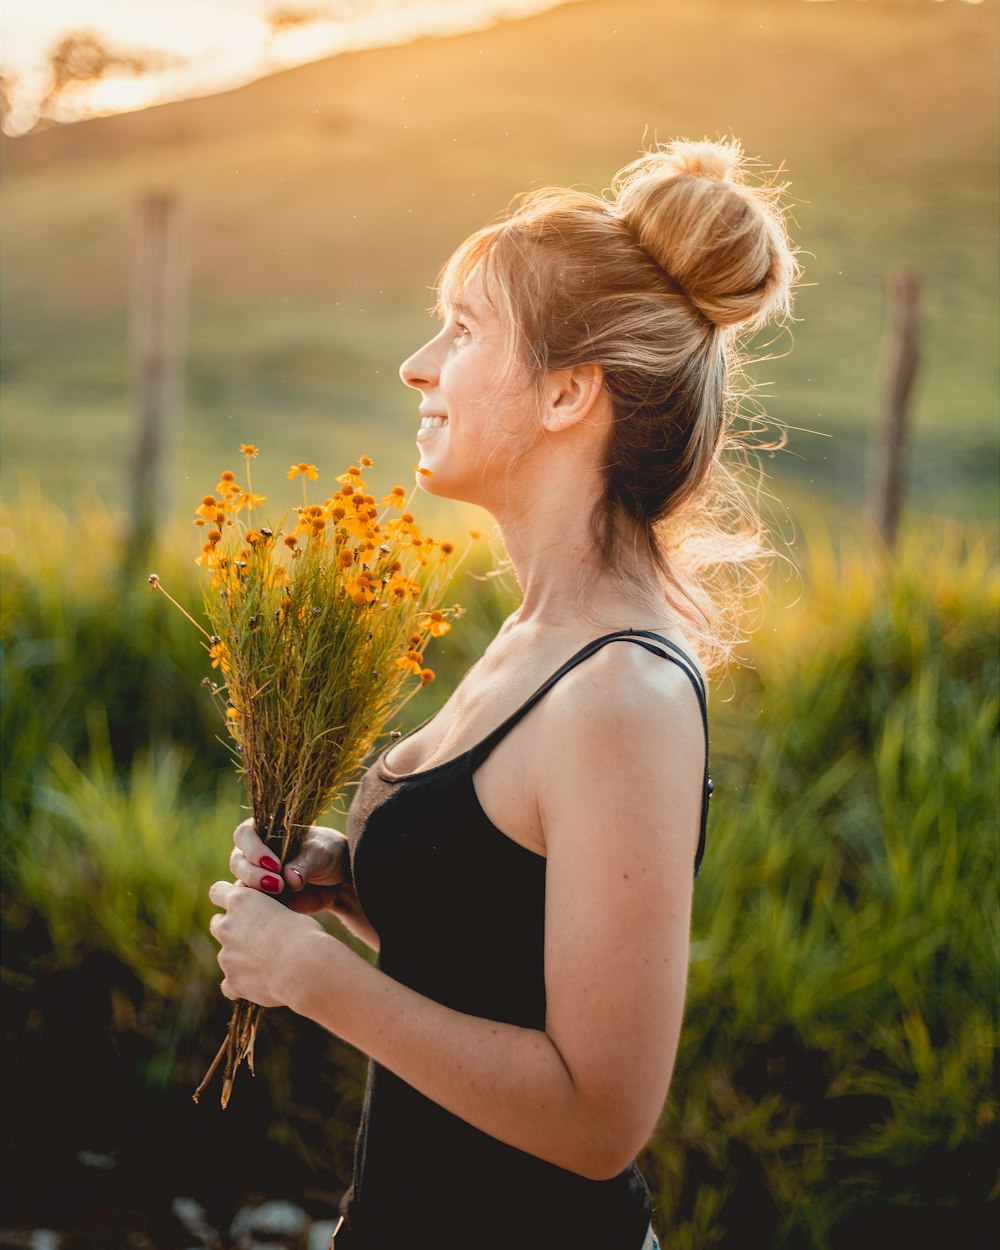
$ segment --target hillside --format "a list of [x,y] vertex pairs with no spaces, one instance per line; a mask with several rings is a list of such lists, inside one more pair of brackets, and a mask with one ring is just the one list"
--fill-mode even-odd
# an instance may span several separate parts
[[[126,312],[129,207],[143,188],[172,188],[183,198],[188,222],[190,312],[185,412],[175,443],[175,485],[198,495],[240,439],[252,439],[277,456],[331,463],[373,449],[390,475],[410,465],[414,404],[395,378],[397,363],[429,330],[424,315],[437,268],[452,246],[527,186],[562,181],[600,189],[646,139],[736,133],[751,154],[788,168],[805,271],[791,355],[759,367],[774,415],[818,434],[792,434],[792,452],[775,462],[778,485],[799,509],[857,500],[863,486],[863,446],[876,400],[885,275],[901,265],[920,272],[926,287],[926,350],[917,399],[919,442],[911,464],[914,496],[924,507],[992,517],[996,442],[996,282],[997,4],[907,5],[714,0],[585,0],[531,19],[468,35],[342,56],[289,71],[232,92],[3,141],[3,258],[4,482],[24,471],[42,476],[43,490],[59,494],[93,480],[109,498],[124,494],[130,433]],[[787,353],[787,335],[771,350]]]

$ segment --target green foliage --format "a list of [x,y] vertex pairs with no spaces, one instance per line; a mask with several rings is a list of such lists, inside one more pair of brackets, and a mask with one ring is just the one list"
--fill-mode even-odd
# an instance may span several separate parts
[[[166,747],[178,739],[194,749],[187,784],[195,790],[210,788],[228,753],[218,740],[219,715],[192,678],[204,664],[197,631],[150,592],[144,575],[128,583],[119,574],[124,545],[121,530],[97,500],[82,504],[71,515],[35,496],[0,511],[2,598],[0,602],[0,731],[4,782],[1,809],[7,854],[31,809],[33,789],[51,744],[58,743],[73,760],[81,761],[88,751],[89,723],[95,712],[106,727],[116,764],[125,767],[143,746]],[[191,585],[192,568],[181,541],[159,570],[176,585]]]
[[672,1096],[648,1156],[660,1187],[661,1225],[672,1247],[739,1246],[833,1248],[846,1228],[865,1233],[865,1212],[977,1208],[996,1196],[997,1099],[993,1084],[998,1038],[994,1008],[998,966],[997,849],[998,571],[985,546],[953,531],[938,535],[933,554],[913,543],[895,565],[872,557],[812,553],[802,600],[789,607],[772,605],[755,647],[756,672],[741,675],[732,702],[717,709],[716,726],[727,745],[737,724],[742,752],[717,755],[709,851],[698,883],[688,1009]]
[[[798,601],[779,584],[754,640],[753,664],[718,692],[713,711],[713,803],[708,854],[698,883],[687,1016],[670,1101],[643,1163],[657,1197],[659,1226],[673,1250],[757,1246],[857,1250],[942,1212],[955,1230],[996,1196],[997,1101],[991,1078],[996,1057],[998,700],[997,619],[1000,585],[994,544],[943,526],[889,562],[824,546],[811,550]],[[5,559],[4,643],[4,985],[22,1065],[40,1029],[49,1048],[29,1111],[12,1116],[13,1140],[38,1121],[79,1149],[63,1086],[49,1080],[107,1054],[111,1036],[118,1074],[136,1073],[148,1116],[158,1091],[187,1098],[225,1030],[207,924],[206,884],[225,873],[230,831],[241,815],[237,780],[208,695],[197,687],[207,661],[192,626],[144,587],[133,603],[115,594],[115,529],[93,509],[72,525],[54,509],[23,506],[1,521],[16,534]],[[258,1077],[224,1115],[267,1128],[280,1158],[329,1184],[346,1184],[364,1075],[359,1055],[280,1011],[266,1023],[258,1048]],[[438,679],[407,708],[410,724],[432,710],[485,643],[511,601],[504,579],[468,579],[453,589],[468,611],[458,627],[436,642]],[[192,564],[155,565],[187,604],[198,599]],[[66,1005],[96,978],[107,990],[103,1011],[77,1017]]]

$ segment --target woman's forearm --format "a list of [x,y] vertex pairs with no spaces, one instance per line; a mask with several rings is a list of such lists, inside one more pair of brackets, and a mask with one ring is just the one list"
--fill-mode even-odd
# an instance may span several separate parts
[[572,1171],[600,1180],[618,1173],[634,1152],[622,1143],[616,1151],[614,1126],[583,1096],[552,1039],[545,1032],[466,1015],[423,996],[387,976],[329,936],[317,930],[296,953],[292,985],[283,996],[290,1007],[354,1045],[435,1102],[497,1139]]
[[359,939],[373,951],[378,952],[380,945],[380,939],[363,910],[353,889],[345,889],[337,891],[329,909],[353,936]]

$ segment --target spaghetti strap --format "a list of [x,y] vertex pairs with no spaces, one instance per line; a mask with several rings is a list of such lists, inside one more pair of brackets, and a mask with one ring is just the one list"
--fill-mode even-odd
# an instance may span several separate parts
[[628,641],[673,663],[687,675],[694,689],[698,703],[705,737],[705,758],[700,830],[694,870],[697,876],[705,850],[709,801],[714,789],[709,770],[709,735],[707,695],[703,679],[694,662],[683,650],[670,640],[652,631],[628,629],[604,635],[587,644],[572,656],[554,673],[513,713],[486,737],[468,752],[471,770],[477,769],[501,741],[560,679],[607,644],[614,641]]

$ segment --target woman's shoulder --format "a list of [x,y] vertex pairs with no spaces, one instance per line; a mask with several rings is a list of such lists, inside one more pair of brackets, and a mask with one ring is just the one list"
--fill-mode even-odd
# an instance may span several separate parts
[[684,654],[680,655],[652,639],[631,637],[614,638],[569,671],[550,693],[546,718],[553,730],[576,739],[593,736],[594,731],[621,745],[647,734],[674,736],[678,731],[695,730],[701,737],[701,717],[692,672],[704,679],[690,648],[683,641],[662,633]]

